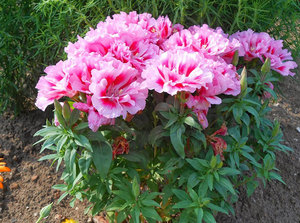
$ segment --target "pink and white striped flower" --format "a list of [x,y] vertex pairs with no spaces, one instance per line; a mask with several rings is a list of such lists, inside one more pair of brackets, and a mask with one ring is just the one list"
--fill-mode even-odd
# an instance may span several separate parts
[[183,51],[171,52],[169,51],[162,54],[156,59],[143,71],[142,76],[144,80],[144,85],[149,89],[154,90],[160,93],[165,91],[171,95],[175,95],[180,91],[184,91],[193,93],[196,89],[207,86],[205,84],[212,82],[213,74],[211,70],[206,66],[202,62],[204,58],[201,54],[197,53],[190,53]]
[[92,94],[92,103],[96,110],[103,116],[107,118],[116,118],[122,115],[125,120],[127,113],[135,114],[139,111],[144,109],[146,104],[146,99],[148,95],[148,90],[142,87],[138,79],[138,71],[127,64],[122,63],[118,61],[112,61],[110,62],[103,62],[101,69],[97,70],[92,70],[92,81],[90,85],[89,89]]
[[88,114],[88,123],[89,127],[92,131],[96,132],[100,126],[105,125],[113,125],[115,121],[112,119],[107,118],[99,114],[99,113],[94,107],[91,100],[91,96],[89,95],[86,96],[87,100],[86,103],[84,103],[78,102],[73,104],[73,105],[75,108]]
[[292,75],[292,76],[296,74],[289,70],[296,69],[297,65],[293,60],[291,54],[287,49],[283,49],[283,45],[282,40],[276,40],[266,33],[265,32],[257,33],[250,29],[246,30],[248,31],[238,32],[230,36],[231,40],[232,38],[238,39],[241,44],[239,51],[239,56],[243,56],[245,60],[250,61],[255,58],[259,58],[263,64],[266,58],[270,58],[271,64],[271,69],[274,70],[284,76]]
[[64,96],[70,97],[70,98],[74,96],[76,93],[76,91],[72,89],[71,85],[70,84],[70,76],[66,71],[67,65],[68,67],[67,62],[60,61],[56,65],[48,66],[44,71],[47,75],[40,78],[36,86],[38,90],[38,94],[36,104],[37,107],[44,111],[48,105],[49,105],[53,103],[56,98],[57,100]]

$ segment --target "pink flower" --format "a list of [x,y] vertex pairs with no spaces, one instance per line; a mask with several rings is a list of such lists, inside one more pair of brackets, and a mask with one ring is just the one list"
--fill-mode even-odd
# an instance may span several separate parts
[[212,82],[206,84],[204,87],[198,88],[194,94],[190,94],[187,99],[186,105],[190,108],[197,114],[199,122],[200,122],[203,128],[205,128],[208,126],[208,122],[206,118],[207,113],[212,104],[221,104],[222,100],[217,96],[221,94],[233,95],[235,96],[239,94],[241,89],[239,77],[233,65],[225,63],[221,58],[219,61],[207,60],[205,61],[207,66],[210,66],[213,73],[213,78]]
[[92,93],[92,103],[96,110],[103,116],[107,118],[114,118],[118,117],[122,115],[125,120],[127,113],[134,114],[140,110],[143,110],[145,107],[147,95],[147,89],[143,88],[137,78],[138,74],[138,71],[127,64],[124,64],[118,61],[113,61],[109,62],[102,62],[102,68],[98,70],[92,70],[92,81],[89,89]]
[[109,50],[110,51],[112,56],[121,61],[124,63],[130,63],[133,67],[138,69],[140,71],[144,68],[149,61],[151,59],[155,57],[160,53],[159,48],[157,45],[149,43],[146,41],[134,41],[133,42],[134,38],[125,41],[119,40],[114,42]]
[[[212,82],[207,84],[206,88],[198,89],[201,90],[201,95],[207,97],[215,96],[220,94],[233,95],[235,96],[239,94],[241,89],[240,84],[239,76],[236,71],[236,69],[233,65],[229,64],[228,64],[224,61],[220,59],[221,60],[210,62],[209,64],[211,67],[213,71],[214,75],[213,81]],[[211,102],[214,104],[216,103]]]
[[70,75],[69,74],[65,72],[67,64],[67,62],[60,61],[56,65],[52,66],[48,66],[45,70],[45,72],[47,75],[40,78],[36,86],[38,90],[38,94],[36,104],[37,107],[44,111],[48,105],[53,103],[55,99],[60,99],[61,97],[66,96],[71,98],[72,97],[76,94],[76,91],[72,89],[69,81],[70,77]]
[[184,50],[190,52],[200,52],[205,55],[210,56],[210,58],[214,57],[219,56],[223,57],[228,63],[231,62],[233,56],[235,51],[239,48],[240,44],[236,39],[229,40],[228,37],[224,33],[221,28],[213,29],[208,27],[205,23],[202,27],[198,26],[193,26],[186,30],[182,30],[172,35],[169,39],[164,42],[162,46],[164,50],[170,50],[179,49]]
[[113,125],[114,123],[114,119],[109,119],[99,114],[99,112],[95,109],[93,105],[92,106],[91,96],[87,95],[86,94],[87,102],[85,103],[78,102],[73,104],[74,108],[75,108],[81,111],[88,113],[88,121],[89,127],[92,131],[96,132],[101,125]]
[[265,58],[270,58],[271,62],[271,69],[272,69],[284,76],[292,75],[292,76],[296,74],[289,70],[296,68],[297,64],[294,62],[290,52],[283,48],[282,40],[277,40],[273,39],[270,35],[264,32],[256,33],[250,29],[246,30],[248,31],[238,32],[230,36],[230,39],[238,39],[241,44],[239,51],[239,56],[243,56],[245,60],[249,61],[255,58],[259,58],[264,64]]
[[105,59],[98,55],[97,55],[90,54],[85,56],[80,57],[72,58],[65,62],[66,63],[65,72],[68,73],[69,77],[69,81],[72,89],[76,91],[85,93],[90,94],[89,87],[89,86],[91,82],[91,75],[92,77],[91,71],[94,69],[100,69],[101,65],[101,62]]
[[173,50],[183,50],[189,52],[193,52],[197,51],[193,48],[193,45],[194,41],[193,36],[189,30],[185,29],[175,33],[167,40],[162,44],[162,47],[164,51]]
[[156,31],[158,38],[158,40],[157,44],[159,45],[163,43],[172,33],[173,32],[172,23],[169,19],[168,16],[164,17],[161,16],[157,19],[156,24]]
[[166,52],[162,54],[156,59],[143,71],[142,76],[145,80],[144,82],[145,86],[149,89],[153,89],[159,93],[163,92],[167,92],[171,95],[175,95],[180,91],[194,92],[198,88],[205,87],[206,84],[212,82],[213,74],[211,70],[203,65],[203,61],[204,57],[198,53],[190,53],[183,51],[179,51],[175,52]]
[[240,45],[238,41],[235,39],[229,40],[227,35],[223,32],[223,30],[219,27],[215,29],[210,28],[207,24],[203,24],[200,28],[200,26],[193,26],[189,28],[189,30],[192,34],[194,38],[194,45],[193,43],[194,48],[198,51],[203,51],[212,56],[221,56],[226,55],[233,52],[233,53],[238,49]]
[[[134,23],[127,23],[123,21],[119,21],[119,17],[117,15],[117,22],[109,18],[106,23],[99,23],[97,29],[91,29],[84,38],[78,37],[78,41],[75,43],[69,43],[69,46],[65,48],[69,58],[85,57],[92,55],[97,55],[106,58],[114,57],[124,63],[129,63],[140,71],[144,68],[149,59],[152,59],[160,53],[159,47],[155,44],[157,40],[154,40],[153,33],[152,33],[138,24]],[[129,19],[129,21],[135,21],[135,19]],[[123,18],[124,14],[121,14],[121,18]]]

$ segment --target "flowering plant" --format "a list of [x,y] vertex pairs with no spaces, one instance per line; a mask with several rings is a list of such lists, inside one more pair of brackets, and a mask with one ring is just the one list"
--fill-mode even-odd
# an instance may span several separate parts
[[36,105],[44,111],[48,105],[55,103],[55,119],[35,134],[43,137],[39,142],[44,141],[41,151],[47,149],[55,152],[40,159],[50,159],[57,163],[57,171],[64,160],[64,170],[61,178],[66,182],[52,187],[63,191],[60,201],[68,195],[72,195],[71,207],[76,200],[86,199],[92,203],[86,210],[94,215],[104,210],[111,222],[154,222],[158,221],[201,222],[215,222],[214,217],[217,212],[235,213],[231,205],[237,200],[239,186],[245,186],[249,196],[261,182],[265,183],[269,180],[275,179],[283,182],[275,166],[275,151],[290,151],[291,149],[281,144],[282,134],[278,122],[269,120],[267,116],[270,102],[277,97],[273,89],[281,76],[295,75],[290,70],[297,67],[289,52],[283,48],[282,41],[275,40],[266,33],[255,33],[251,29],[228,36],[221,28],[213,29],[205,25],[186,28],[179,24],[172,24],[168,17],[153,18],[150,14],[132,12],[128,14],[122,12],[99,23],[96,29],[92,29],[82,38],[78,35],[78,41],[70,44],[64,49],[69,58],[45,69],[46,76],[41,77],[37,85],[38,93]]
[[[4,165],[6,165],[6,163],[4,162],[0,162],[0,172],[9,172],[12,170]],[[4,179],[0,174],[0,189],[3,189],[3,183]],[[2,159],[4,158],[0,158],[0,161],[4,160]]]

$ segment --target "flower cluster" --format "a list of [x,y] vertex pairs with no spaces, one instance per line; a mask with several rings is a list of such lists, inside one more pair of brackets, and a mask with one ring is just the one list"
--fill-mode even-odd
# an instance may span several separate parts
[[[272,122],[266,117],[271,99],[277,97],[273,89],[279,80],[278,73],[284,75],[294,75],[290,70],[297,66],[292,60],[291,54],[283,47],[282,42],[275,40],[265,33],[255,33],[251,30],[228,35],[220,28],[212,29],[207,24],[185,28],[179,24],[174,24],[166,17],[154,18],[149,14],[126,13],[122,12],[99,23],[95,29],[91,29],[84,37],[79,37],[77,42],[69,44],[65,49],[67,59],[45,69],[46,76],[40,78],[37,86],[39,90],[36,105],[43,110],[53,102],[55,107],[55,118],[52,124],[48,122],[36,135],[44,138],[38,142],[44,141],[41,151],[48,149],[55,152],[40,158],[57,160],[57,170],[64,161],[63,179],[67,185],[57,185],[66,194],[74,195],[71,204],[77,199],[91,201],[91,214],[96,214],[101,210],[106,210],[110,222],[139,221],[155,222],[176,221],[191,222],[198,221],[213,222],[215,213],[219,211],[225,213],[232,211],[230,196],[238,196],[238,187],[245,185],[248,195],[253,193],[259,179],[265,184],[269,180],[276,179],[283,182],[281,178],[276,172],[274,150],[289,151],[289,147],[280,144],[282,135],[278,122]],[[3,180],[0,176],[0,188]]]
[[95,132],[102,125],[113,125],[115,118],[121,117],[125,118],[145,109],[149,89],[173,96],[183,92],[186,96],[185,106],[193,110],[197,115],[199,121],[204,129],[209,125],[206,116],[211,105],[222,103],[219,95],[224,94],[237,96],[240,92],[240,81],[235,66],[231,64],[236,51],[247,60],[251,60],[256,57],[263,61],[268,57],[271,61],[271,68],[283,75],[294,75],[290,70],[296,67],[288,51],[282,49],[282,42],[272,39],[267,33],[255,33],[251,30],[237,33],[229,37],[221,28],[213,29],[206,25],[194,26],[186,29],[180,24],[173,25],[167,16],[156,19],[147,13],[139,14],[132,12],[128,14],[122,13],[107,18],[104,22],[100,22],[95,29],[91,29],[83,38],[79,36],[77,42],[70,44],[64,49],[69,58],[45,69],[46,76],[41,77],[36,87],[39,90],[36,105],[44,111],[48,105],[63,97],[70,97],[74,102],[73,107],[87,113],[89,126]]
[[230,39],[237,39],[241,44],[239,51],[239,56],[243,56],[246,61],[250,61],[255,58],[259,58],[263,63],[266,58],[270,58],[271,64],[271,69],[279,73],[284,76],[292,75],[292,76],[296,74],[289,70],[296,68],[297,64],[294,62],[290,52],[289,53],[287,49],[283,49],[283,40],[277,40],[273,39],[270,35],[264,32],[256,33],[253,30],[249,29],[246,31],[238,32],[230,36]]

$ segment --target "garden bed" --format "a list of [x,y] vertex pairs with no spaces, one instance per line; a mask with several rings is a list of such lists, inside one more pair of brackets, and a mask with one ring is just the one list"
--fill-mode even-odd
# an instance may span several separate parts
[[[39,152],[40,148],[39,144],[35,146],[31,145],[38,139],[32,136],[45,122],[47,113],[41,111],[33,110],[22,114],[18,117],[14,117],[10,114],[6,113],[0,117],[1,128],[0,129],[0,157],[4,157],[8,165],[12,169],[11,173],[4,174],[5,180],[5,189],[0,191],[0,222],[34,222],[38,217],[40,209],[51,202],[56,202],[61,193],[50,188],[53,185],[59,183],[60,173],[55,173],[55,168],[49,168],[51,162],[36,162],[42,156]],[[297,74],[295,78],[287,78],[282,82],[281,87],[283,93],[278,102],[274,104],[271,116],[279,120],[284,134],[285,144],[294,149],[294,153],[290,154],[278,153],[277,160],[277,168],[281,171],[281,175],[286,184],[284,185],[277,181],[273,181],[267,184],[267,186],[258,188],[254,193],[252,197],[248,198],[245,192],[241,189],[241,195],[239,201],[234,205],[237,216],[228,216],[221,214],[217,217],[217,222],[253,223],[262,222],[294,223],[300,221],[300,201],[299,197],[300,191],[300,144],[300,134],[296,129],[300,124],[300,78]],[[47,222],[60,222],[64,217],[72,218],[80,222],[88,222],[89,217],[84,214],[85,204],[76,203],[73,209],[69,206],[67,199],[58,205],[55,203]]]

